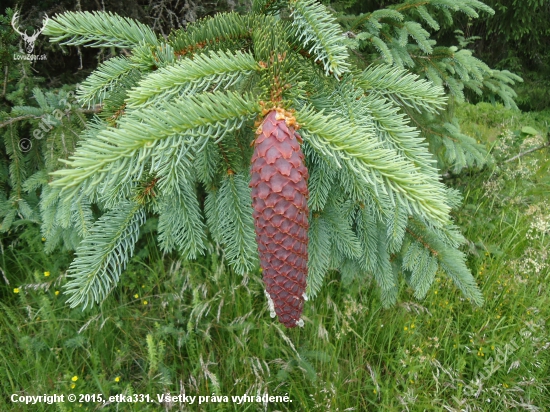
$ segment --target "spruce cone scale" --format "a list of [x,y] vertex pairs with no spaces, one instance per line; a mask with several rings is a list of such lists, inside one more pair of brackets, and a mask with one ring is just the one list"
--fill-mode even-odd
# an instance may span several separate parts
[[267,295],[270,299],[280,322],[290,328],[301,324],[300,317],[302,312],[307,278],[308,212],[307,201],[309,193],[307,186],[308,173],[300,146],[300,138],[294,129],[294,119],[290,113],[278,108],[269,112],[258,129],[254,153],[252,157],[251,182],[256,237]]

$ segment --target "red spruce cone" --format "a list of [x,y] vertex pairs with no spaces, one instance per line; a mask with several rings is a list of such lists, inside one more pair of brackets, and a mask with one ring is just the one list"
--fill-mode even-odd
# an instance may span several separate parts
[[269,112],[258,129],[254,153],[251,160],[252,165],[251,194],[253,202],[256,237],[266,291],[271,299],[279,321],[289,328],[304,324],[300,320],[303,307],[307,273],[308,219],[307,199],[309,194],[307,186],[308,172],[304,164],[304,156],[300,147],[301,137],[294,131],[295,118],[283,109],[277,108]]

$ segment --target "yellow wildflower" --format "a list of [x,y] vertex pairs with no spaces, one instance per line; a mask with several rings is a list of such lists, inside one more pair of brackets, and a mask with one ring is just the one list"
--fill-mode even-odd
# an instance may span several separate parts
[[58,295],[59,295],[60,292],[57,290],[55,292],[56,297]]
[[114,380],[115,382],[119,382],[120,381],[120,377],[118,375]]
[[73,389],[77,386],[75,385],[77,384],[73,383],[70,385],[71,389]]
[[139,294],[136,293],[134,296],[135,299],[138,299],[139,298]]
[[45,271],[44,274],[45,277],[49,277],[50,276],[50,272],[49,271]]
[[76,376],[74,376],[70,379],[74,382],[76,382],[78,380],[78,376],[74,375]]
[[147,305],[148,303],[147,299],[146,301],[145,299],[143,302],[143,305]]
[[15,288],[14,287],[13,292],[17,294],[18,292],[19,294],[20,290],[19,288]]

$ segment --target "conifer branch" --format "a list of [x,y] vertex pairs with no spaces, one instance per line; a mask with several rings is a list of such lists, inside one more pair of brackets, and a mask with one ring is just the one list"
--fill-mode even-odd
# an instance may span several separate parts
[[428,183],[415,170],[414,166],[399,156],[395,152],[381,147],[378,141],[369,135],[367,131],[351,126],[343,119],[314,112],[310,107],[296,112],[296,117],[303,128],[302,132],[312,146],[321,153],[333,157],[337,161],[345,161],[368,182],[372,184],[376,181],[384,185],[384,181],[374,175],[373,170],[385,178],[389,188],[398,195],[402,195],[413,203],[428,216],[442,223],[447,221],[449,208],[446,204],[443,186]]
[[335,23],[335,19],[325,7],[314,0],[292,0],[289,2],[292,10],[293,24],[296,31],[295,35],[309,54],[313,54],[317,59],[323,63],[326,74],[332,73],[336,78],[349,70],[348,55],[346,47],[342,43],[342,32],[340,27]]
[[71,221],[76,231],[81,238],[87,237],[93,224],[94,220],[93,214],[90,203],[87,198],[82,198],[78,201],[73,203],[71,209]]
[[158,38],[149,27],[132,19],[124,18],[109,12],[67,12],[47,21],[48,23],[43,34],[51,36],[51,41],[66,45],[86,45],[90,47],[107,47],[112,46],[122,48],[132,48],[142,43],[154,46],[158,45]]
[[331,227],[322,214],[314,213],[310,225],[308,232],[309,239],[308,250],[308,254],[310,258],[308,261],[308,278],[307,293],[308,297],[312,299],[317,295],[321,288],[325,276],[329,268],[330,258],[330,229]]
[[78,98],[81,103],[89,106],[100,103],[104,100],[106,93],[114,88],[124,75],[125,77],[130,71],[134,69],[134,66],[130,60],[124,57],[117,56],[102,63],[79,87],[77,92]]
[[223,181],[217,196],[217,211],[218,218],[215,223],[219,226],[215,231],[220,234],[226,249],[228,260],[237,273],[243,274],[251,270],[257,264],[257,246],[255,241],[254,226],[252,215],[253,211],[250,200],[250,190],[247,179],[240,175],[229,173]]
[[115,209],[107,213],[94,224],[76,252],[76,257],[71,265],[67,276],[70,280],[65,286],[70,297],[67,302],[73,307],[82,305],[84,309],[92,304],[101,302],[118,282],[121,273],[125,268],[133,252],[134,246],[137,241],[140,227],[145,222],[145,214],[141,205],[128,201],[121,204]]
[[[459,168],[485,161],[485,154],[470,137],[463,135],[452,116],[436,117],[446,102],[446,93],[454,102],[463,99],[465,87],[477,93],[491,93],[513,107],[515,74],[491,70],[468,50],[437,46],[424,28],[439,29],[438,14],[450,19],[455,11],[474,16],[484,8],[478,0],[407,0],[398,5],[359,17],[345,37],[326,7],[314,0],[254,0],[252,14],[223,13],[191,24],[171,34],[167,43],[160,43],[152,31],[141,24],[106,13],[64,13],[49,24],[46,32],[62,44],[132,48],[131,55],[105,61],[83,84],[78,92],[83,103],[101,103],[101,114],[90,121],[74,154],[64,161],[67,167],[54,172],[52,186],[45,186],[46,174],[19,176],[20,170],[9,171],[14,196],[0,201],[2,229],[10,227],[17,215],[34,219],[32,203],[15,194],[43,190],[40,205],[47,251],[62,241],[69,246],[81,242],[70,270],[69,303],[86,307],[103,299],[116,283],[133,250],[147,208],[158,214],[158,242],[165,253],[177,249],[186,258],[194,258],[206,249],[208,227],[212,239],[222,246],[231,267],[240,274],[252,270],[258,262],[259,247],[267,289],[286,326],[298,325],[308,263],[310,297],[318,293],[327,270],[340,270],[344,282],[372,276],[380,287],[382,304],[389,307],[398,297],[400,272],[414,289],[416,298],[424,298],[438,270],[447,273],[466,296],[481,304],[482,297],[459,249],[464,240],[450,221],[449,210],[460,202],[458,194],[440,183],[437,166]],[[35,90],[38,107],[21,107],[1,124],[11,128],[19,121],[34,122],[57,105],[55,97]],[[57,121],[48,138],[61,143],[49,154],[48,169],[58,157],[66,158],[75,145],[76,128],[66,120]],[[356,54],[371,53],[387,62],[351,72],[353,61],[348,59],[348,45]],[[17,130],[4,134],[10,156],[18,156],[14,163],[24,166],[27,157],[16,152]],[[288,296],[298,302],[290,318],[279,310]],[[195,183],[205,185],[204,221]],[[107,212],[93,223],[92,204]],[[304,270],[278,272],[287,263]],[[274,13],[288,7],[291,16],[274,17]],[[293,277],[279,289],[267,286],[287,282],[280,277]],[[255,136],[252,119],[261,116]],[[282,296],[284,287],[292,288],[292,295]],[[76,125],[84,116],[72,116]],[[308,227],[306,200],[311,214]],[[252,158],[253,174],[247,175]],[[321,71],[311,61],[323,66]]]
[[[453,281],[466,297],[471,299],[476,305],[481,306],[483,303],[483,296],[476,283],[474,278],[466,265],[464,253],[454,247],[448,247],[443,239],[436,229],[432,229],[416,219],[410,219],[408,229],[409,233],[414,233],[414,237],[420,241],[424,248],[430,250],[432,256],[437,259],[440,269],[444,271]],[[431,283],[431,271],[424,270],[422,276],[422,282],[427,282]],[[422,296],[430,285],[419,288],[418,297]]]
[[233,41],[251,37],[253,28],[256,24],[261,25],[263,16],[255,15],[248,15],[242,16],[236,13],[233,12],[229,13],[220,13],[214,17],[207,17],[201,20],[189,24],[185,30],[181,29],[170,34],[168,42],[174,49],[177,56],[185,56],[188,54],[194,54],[208,46],[224,42]]
[[27,114],[29,115],[24,115],[15,117],[11,117],[7,120],[1,123],[0,124],[0,128],[4,127],[23,120],[32,119],[38,119],[42,117],[39,115]]
[[239,52],[234,54],[228,52],[214,52],[198,55],[192,59],[184,59],[172,66],[168,66],[156,71],[143,79],[138,86],[129,91],[127,102],[128,107],[143,107],[143,104],[151,100],[164,101],[177,96],[182,96],[210,90],[214,91],[230,87],[254,71],[262,70],[251,54]]
[[196,193],[190,181],[185,181],[180,184],[178,194],[164,197],[159,208],[159,221],[158,225],[159,239],[160,246],[164,252],[169,252],[177,247],[182,255],[186,259],[193,259],[204,252],[206,242],[205,231],[206,228],[203,222]]
[[398,104],[408,106],[420,112],[424,110],[433,113],[440,110],[445,105],[447,98],[445,97],[443,88],[424,80],[402,68],[383,65],[371,65],[357,77],[357,84],[367,92],[374,91],[393,100]]
[[380,288],[380,297],[382,305],[386,308],[396,303],[399,289],[399,281],[396,270],[391,264],[390,257],[387,246],[387,234],[383,222],[379,221],[375,231],[377,239],[376,243],[377,255],[375,263],[374,276],[375,279]]
[[378,237],[377,234],[377,221],[375,213],[369,205],[363,203],[356,208],[355,220],[356,232],[363,248],[363,254],[359,262],[360,266],[362,269],[372,273],[376,271],[376,264],[378,257],[377,248]]
[[260,111],[260,105],[248,95],[243,96],[232,92],[226,94],[218,92],[191,96],[185,99],[163,104],[159,107],[151,107],[134,111],[119,121],[118,128],[109,128],[100,132],[97,137],[84,141],[67,163],[73,168],[58,170],[52,174],[58,177],[52,184],[66,189],[78,187],[90,178],[94,187],[100,182],[97,178],[105,174],[111,164],[120,159],[129,159],[139,151],[141,156],[130,170],[126,161],[119,163],[116,172],[112,177],[120,176],[125,170],[127,178],[143,164],[143,160],[151,156],[155,144],[171,136],[177,135],[190,136],[208,136],[214,139],[219,139],[229,132],[241,127],[245,121]]

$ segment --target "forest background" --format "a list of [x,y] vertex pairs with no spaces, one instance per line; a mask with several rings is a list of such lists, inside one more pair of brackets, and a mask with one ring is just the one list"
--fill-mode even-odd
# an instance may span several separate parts
[[[548,148],[550,123],[550,0],[485,0],[496,14],[481,13],[478,19],[458,14],[452,23],[430,34],[440,45],[466,47],[492,68],[511,71],[524,79],[515,85],[517,109],[504,107],[497,96],[468,94],[456,110],[462,131],[486,146],[491,159],[483,168],[466,168],[459,172],[445,171],[445,183],[461,191],[464,200],[452,215],[468,241],[463,251],[487,302],[478,309],[465,300],[448,279],[438,276],[426,299],[417,302],[403,284],[397,305],[383,310],[376,288],[371,284],[343,284],[338,273],[332,272],[316,298],[305,305],[306,327],[289,332],[269,318],[259,271],[243,277],[229,269],[217,244],[210,245],[208,255],[193,262],[182,262],[176,253],[164,255],[156,243],[154,225],[143,227],[137,249],[117,288],[102,306],[83,311],[66,306],[62,287],[73,253],[59,249],[46,252],[38,216],[9,211],[12,191],[33,192],[38,202],[36,187],[14,185],[13,172],[38,159],[27,158],[8,130],[25,116],[32,120],[16,138],[23,139],[37,128],[42,115],[54,107],[55,97],[74,90],[114,50],[55,46],[44,36],[37,37],[34,53],[48,58],[32,64],[12,58],[23,44],[10,25],[12,9],[20,11],[19,25],[29,33],[41,26],[44,12],[51,16],[69,10],[105,10],[139,20],[163,35],[205,16],[228,10],[246,12],[251,6],[245,1],[48,1],[2,1],[1,37],[0,123],[3,142],[0,177],[3,186],[0,270],[0,378],[3,382],[0,403],[1,410],[30,410],[9,400],[12,394],[36,395],[45,393],[125,395],[166,393],[210,396],[254,394],[287,395],[294,402],[241,404],[208,402],[200,407],[167,401],[142,405],[103,405],[104,410],[320,410],[455,411],[544,410],[550,403],[550,339],[547,326],[550,311],[549,284],[550,185]],[[399,3],[390,1],[323,1],[341,20]],[[73,404],[39,405],[34,410],[98,410],[102,404],[84,401]],[[94,110],[76,108],[72,126],[82,125]],[[19,107],[34,107],[15,116],[13,109]]]

